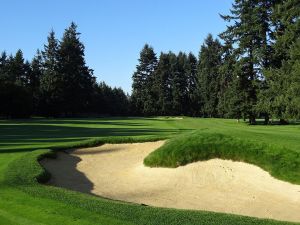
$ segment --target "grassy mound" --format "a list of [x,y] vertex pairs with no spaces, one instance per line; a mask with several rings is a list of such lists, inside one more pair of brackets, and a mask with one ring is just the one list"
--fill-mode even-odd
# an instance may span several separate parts
[[56,156],[55,152],[48,149],[44,150],[38,150],[25,154],[11,162],[8,166],[4,175],[4,183],[12,185],[33,185],[46,182],[50,179],[51,175],[37,162],[46,157],[53,158]]
[[150,154],[144,160],[144,165],[152,167],[176,167],[188,164],[193,162],[207,160],[215,158],[228,159],[235,161],[241,161],[257,165],[267,171],[273,176],[277,178],[297,184],[300,184],[300,153],[280,146],[268,144],[261,142],[233,137],[219,133],[204,132],[200,130],[195,132],[182,135],[168,141],[166,144]]

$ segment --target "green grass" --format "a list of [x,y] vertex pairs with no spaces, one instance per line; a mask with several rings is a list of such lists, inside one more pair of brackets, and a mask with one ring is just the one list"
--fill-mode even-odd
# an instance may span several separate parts
[[44,119],[0,121],[0,224],[106,224],[110,225],[119,224],[146,224],[153,225],[164,224],[168,225],[195,224],[292,224],[288,223],[219,213],[198,211],[167,209],[149,207],[109,200],[60,188],[52,187],[39,184],[38,181],[46,180],[50,175],[39,165],[38,160],[46,156],[55,157],[55,151],[46,149],[62,149],[97,145],[108,142],[131,142],[164,139],[179,134],[196,131],[206,133],[217,133],[229,135],[245,140],[269,143],[299,153],[300,141],[299,126],[248,126],[242,123],[238,125],[234,120],[198,119],[187,118],[180,120],[169,118],[103,118],[101,119],[64,119],[48,120]]
[[300,152],[277,145],[267,144],[261,141],[260,142],[252,140],[243,139],[222,134],[223,133],[206,133],[200,130],[192,133],[182,135],[170,140],[164,145],[149,155],[144,160],[144,164],[151,167],[176,167],[203,160],[207,160],[215,158],[228,159],[236,161],[241,161],[257,165],[267,171],[273,176],[277,178],[297,184],[300,184]]

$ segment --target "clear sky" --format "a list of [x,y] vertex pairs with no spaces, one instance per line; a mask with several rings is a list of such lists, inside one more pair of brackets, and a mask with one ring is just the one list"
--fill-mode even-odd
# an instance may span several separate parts
[[1,26],[0,41],[0,53],[4,50],[14,54],[19,48],[23,50],[25,59],[31,59],[38,48],[42,49],[49,32],[53,27],[58,39],[62,37],[63,30],[73,21],[77,24],[83,42],[86,48],[86,64],[93,69],[99,81],[104,80],[108,85],[121,87],[127,92],[131,93],[131,77],[137,63],[140,51],[145,43],[151,44],[158,56],[161,51],[172,51],[176,53],[180,51],[191,52],[197,55],[200,47],[207,34],[211,33],[215,36],[225,29],[226,23],[219,17],[219,13],[228,13],[233,0],[29,0],[25,1],[19,0],[0,0],[1,10],[0,15]]

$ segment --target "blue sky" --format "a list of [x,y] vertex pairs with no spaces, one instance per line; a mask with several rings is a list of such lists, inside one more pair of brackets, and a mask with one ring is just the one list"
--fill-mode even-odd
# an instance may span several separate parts
[[127,92],[131,93],[131,77],[137,63],[140,51],[145,43],[151,44],[158,56],[161,51],[178,51],[192,52],[197,55],[200,47],[207,34],[211,33],[215,36],[226,28],[226,23],[219,17],[219,13],[228,13],[232,0],[129,0],[29,0],[25,1],[17,0],[0,0],[1,5],[0,22],[1,20],[0,51],[5,50],[9,53],[15,53],[19,48],[23,50],[25,59],[31,59],[38,48],[42,49],[49,31],[53,28],[58,38],[61,38],[63,31],[73,20],[77,25],[83,42],[86,48],[86,63],[93,69],[99,81],[104,80],[108,85],[121,87]]

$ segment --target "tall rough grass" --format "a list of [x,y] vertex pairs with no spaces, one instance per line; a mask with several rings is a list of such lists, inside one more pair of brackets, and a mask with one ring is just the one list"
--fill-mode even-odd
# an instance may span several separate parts
[[215,158],[228,159],[235,161],[240,161],[254,164],[269,172],[273,176],[279,179],[291,182],[291,183],[300,184],[300,153],[289,149],[268,143],[258,142],[251,140],[237,138],[219,133],[206,133],[202,130],[179,136],[168,141],[166,144],[150,154],[144,160],[144,165],[151,167],[176,167],[185,165],[193,162],[207,160]]

